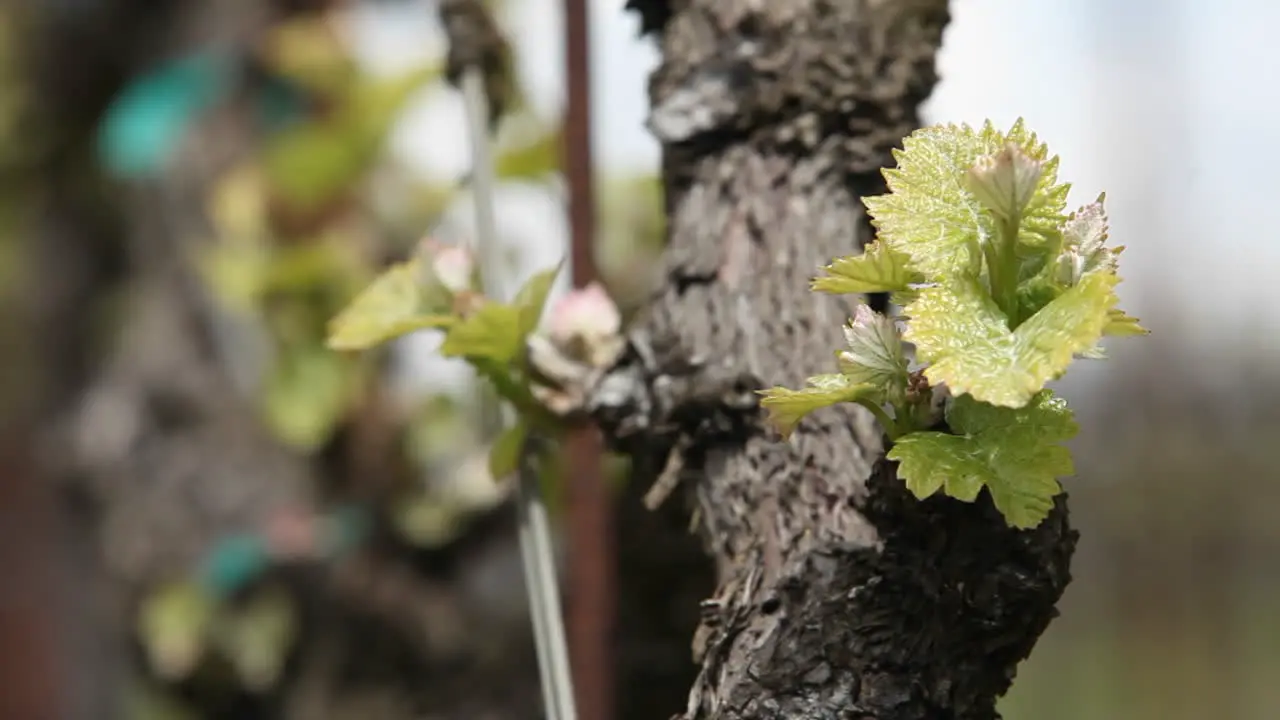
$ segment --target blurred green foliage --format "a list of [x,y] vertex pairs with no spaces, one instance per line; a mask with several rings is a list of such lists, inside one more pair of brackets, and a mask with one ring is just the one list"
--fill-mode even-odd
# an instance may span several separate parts
[[[516,434],[497,440],[494,454],[472,420],[473,410],[441,396],[400,398],[383,354],[335,353],[325,345],[330,320],[381,273],[391,259],[406,257],[360,298],[386,316],[409,318],[424,309],[415,293],[405,291],[419,280],[412,249],[465,193],[465,187],[422,179],[405,172],[385,149],[409,102],[443,85],[440,62],[434,60],[392,77],[374,76],[362,68],[335,30],[330,16],[306,15],[277,24],[256,47],[273,86],[301,92],[303,113],[289,122],[259,125],[252,147],[210,184],[205,206],[211,232],[208,242],[197,244],[191,260],[224,312],[267,341],[255,392],[266,425],[279,440],[303,454],[319,456],[344,426],[363,422],[374,398],[392,396],[391,413],[402,461],[426,474],[428,480],[395,489],[385,510],[394,531],[412,543],[434,548],[452,542],[476,515],[500,503],[508,489],[490,479],[511,466]],[[258,579],[272,560],[258,535],[225,538],[193,574],[159,586],[145,599],[136,628],[159,676],[166,681],[189,677],[213,661],[232,664],[243,687],[269,687],[293,641],[293,610],[287,600]],[[659,185],[649,178],[606,178],[601,248],[616,276],[630,282],[637,259],[650,263],[660,249]],[[499,182],[545,183],[549,194],[560,162],[561,140],[556,124],[536,115],[517,92],[494,157]],[[512,354],[520,336],[536,327],[552,275],[539,276],[518,302],[472,316],[441,351],[462,356]],[[347,322],[339,345],[360,345],[433,325],[412,320],[379,327]],[[141,682],[135,695],[139,715],[168,716],[160,688]],[[556,509],[560,462],[553,456],[540,469]],[[612,462],[611,478],[622,478],[622,468]]]

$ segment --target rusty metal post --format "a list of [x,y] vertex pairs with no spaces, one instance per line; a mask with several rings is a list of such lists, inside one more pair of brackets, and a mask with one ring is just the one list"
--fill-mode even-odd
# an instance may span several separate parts
[[0,646],[7,649],[0,657],[0,720],[64,720],[71,716],[70,679],[62,627],[66,612],[61,551],[57,501],[51,484],[39,473],[27,450],[32,444],[32,435],[7,432],[7,440],[0,441],[0,564],[6,576],[0,584]]
[[[601,472],[602,441],[597,428],[587,425],[574,429],[566,439],[567,467],[567,504],[569,551],[568,636],[577,707],[582,720],[609,720],[614,714],[614,689],[615,555],[610,497]],[[595,226],[595,201],[591,145],[589,0],[564,0],[566,56],[567,108],[564,130],[564,171],[568,186],[573,286],[580,288],[598,279],[594,256]]]

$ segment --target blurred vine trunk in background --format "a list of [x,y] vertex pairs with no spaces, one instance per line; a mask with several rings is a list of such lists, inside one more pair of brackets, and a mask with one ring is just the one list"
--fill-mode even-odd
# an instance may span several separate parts
[[[33,99],[24,140],[33,143],[27,249],[35,343],[30,364],[40,391],[32,401],[41,425],[46,475],[58,478],[77,546],[76,606],[67,615],[78,671],[61,684],[83,709],[75,717],[171,720],[198,718],[345,720],[349,718],[538,718],[537,677],[527,624],[518,584],[503,585],[519,575],[512,513],[505,505],[487,513],[447,546],[423,551],[381,530],[384,501],[407,481],[397,451],[403,439],[376,398],[342,421],[331,439],[310,454],[290,449],[269,432],[242,381],[245,331],[221,309],[192,262],[210,234],[207,200],[214,179],[261,142],[251,103],[234,94],[193,126],[175,161],[153,176],[122,184],[105,180],[94,147],[104,111],[128,81],[185,52],[209,46],[232,54],[248,52],[270,22],[325,3],[96,0],[92,2],[28,2],[20,6],[27,91]],[[230,595],[231,607],[260,596],[260,585],[285,589],[298,631],[275,681],[253,686],[221,661],[201,660],[187,677],[161,679],[141,646],[140,612],[164,584],[193,572],[221,538],[263,526],[276,513],[321,511],[338,502],[371,506],[376,528],[365,546],[329,569],[307,566],[274,570]],[[180,662],[189,648],[178,643],[163,650],[161,662]],[[250,669],[271,648],[244,646]],[[171,642],[188,642],[187,628],[174,625]],[[262,642],[269,627],[244,642]]]
[[693,651],[701,667],[684,719],[990,720],[1016,669],[1055,613],[1074,543],[1062,500],[1050,519],[1030,533],[1011,531],[985,497],[974,505],[943,499],[913,500],[882,457],[881,431],[860,407],[832,409],[803,423],[788,443],[762,423],[754,390],[772,386],[799,387],[808,376],[829,371],[853,304],[846,298],[810,293],[810,279],[832,258],[856,253],[872,236],[859,198],[885,192],[881,169],[895,165],[891,150],[919,125],[918,109],[936,84],[935,59],[949,15],[946,0],[630,0],[660,44],[662,61],[651,79],[649,128],[662,144],[669,239],[660,284],[631,333],[631,351],[597,388],[593,411],[617,446],[675,471],[692,503],[695,523],[718,567],[719,589],[706,600]]

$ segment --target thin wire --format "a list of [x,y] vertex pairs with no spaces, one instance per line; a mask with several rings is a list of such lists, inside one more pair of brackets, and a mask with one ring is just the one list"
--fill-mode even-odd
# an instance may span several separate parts
[[[473,238],[473,251],[477,258],[481,287],[486,296],[497,299],[500,294],[497,280],[501,270],[501,253],[498,245],[494,201],[495,182],[488,121],[488,104],[483,75],[480,69],[473,66],[466,69],[462,78],[462,87],[472,147],[471,183],[476,225],[476,232]],[[505,424],[500,404],[490,388],[478,382],[479,404],[482,431],[491,436],[500,432]]]
[[540,667],[544,690],[550,685],[550,695],[547,703],[549,720],[576,720],[576,710],[564,627],[557,588],[553,549],[550,540],[551,534],[546,506],[541,497],[535,454],[532,445],[537,440],[530,438],[521,451],[518,480],[517,505],[523,540],[527,540],[529,551],[526,555],[525,575],[530,591],[531,613],[542,620],[544,646],[538,655],[546,661]]
[[[547,512],[541,494],[531,445],[527,441],[521,450],[516,496],[519,538],[524,575],[535,639],[543,697],[548,720],[577,720]],[[496,273],[499,259],[493,193],[495,184],[489,134],[488,104],[482,74],[478,68],[470,67],[463,73],[462,86],[472,145],[472,193],[476,216],[475,252],[479,261],[482,288],[489,297],[497,297]],[[500,430],[507,420],[492,396],[487,393],[481,399],[481,414],[484,430],[489,433]]]

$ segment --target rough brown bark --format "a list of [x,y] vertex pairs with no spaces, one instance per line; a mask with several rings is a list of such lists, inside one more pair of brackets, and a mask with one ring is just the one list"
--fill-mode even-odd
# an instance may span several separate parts
[[616,446],[678,474],[695,505],[694,516],[719,572],[719,590],[705,603],[694,650],[703,668],[689,696],[686,720],[745,718],[987,719],[1050,618],[1067,582],[1075,535],[1067,525],[1065,502],[1034,533],[1008,530],[985,494],[973,505],[940,498],[918,503],[908,495],[883,457],[883,439],[868,414],[855,407],[817,412],[785,443],[763,425],[753,391],[776,384],[797,387],[811,374],[828,371],[852,304],[846,299],[809,293],[809,279],[832,257],[853,253],[871,237],[859,197],[885,191],[879,169],[893,164],[890,150],[918,125],[918,107],[936,84],[934,59],[949,16],[945,0],[687,0],[676,2],[632,0],[649,28],[657,31],[664,59],[651,80],[651,129],[663,144],[669,235],[663,278],[643,319],[633,328],[628,356],[596,389],[592,409]]

